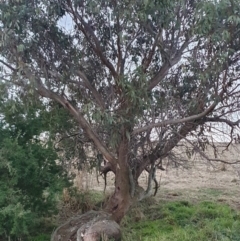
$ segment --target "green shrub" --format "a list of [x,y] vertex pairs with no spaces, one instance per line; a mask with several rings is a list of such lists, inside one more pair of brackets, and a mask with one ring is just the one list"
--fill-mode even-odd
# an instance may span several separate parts
[[8,113],[4,113],[5,118],[0,119],[0,210],[0,240],[26,240],[34,234],[41,233],[43,216],[45,218],[57,212],[58,193],[62,191],[62,188],[69,185],[65,172],[60,166],[56,164],[57,154],[50,139],[46,139],[46,142],[41,142],[36,136],[40,134],[42,130],[39,120],[40,116],[38,117],[32,113],[21,114],[17,113],[13,114]]

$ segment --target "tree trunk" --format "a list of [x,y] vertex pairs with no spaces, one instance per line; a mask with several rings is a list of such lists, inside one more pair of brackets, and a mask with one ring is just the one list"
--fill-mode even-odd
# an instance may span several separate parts
[[108,202],[106,207],[106,211],[112,214],[112,218],[118,223],[120,223],[120,222],[128,210],[131,204],[132,200],[130,193],[130,188],[131,190],[129,177],[128,156],[128,142],[126,138],[124,138],[124,139],[121,143],[118,150],[118,162],[116,170],[115,179],[115,190],[113,194],[110,198]]
[[103,212],[96,212],[92,211],[76,217],[72,218],[58,228],[54,233],[51,240],[54,241],[66,241],[70,240],[77,241],[79,240],[84,241],[96,241],[103,240],[100,238],[104,237],[104,240],[121,240],[121,235],[120,228],[119,224],[125,215],[133,201],[133,199],[130,194],[131,187],[130,183],[128,161],[128,142],[127,138],[123,138],[119,146],[118,150],[118,154],[117,165],[115,175],[115,190],[113,194],[109,199]]

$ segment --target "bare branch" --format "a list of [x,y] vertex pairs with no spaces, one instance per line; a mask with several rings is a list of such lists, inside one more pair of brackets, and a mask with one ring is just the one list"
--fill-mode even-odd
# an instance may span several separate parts
[[202,118],[208,114],[213,111],[213,110],[216,106],[218,102],[216,100],[213,104],[204,111],[201,113],[184,118],[172,120],[168,120],[157,123],[153,123],[148,125],[144,127],[139,128],[134,130],[132,134],[135,135],[153,128],[158,127],[166,126],[168,125],[179,124],[181,123],[194,121]]
[[227,161],[220,159],[209,159],[209,161],[214,162],[218,162],[230,165],[239,164],[240,162],[239,160],[233,161]]
[[2,60],[0,60],[0,62],[13,71],[17,71],[17,69],[13,67],[9,64]]
[[217,117],[208,117],[204,118],[204,121],[209,122],[218,122],[218,123],[220,122],[225,123],[231,127],[235,126],[239,126],[240,120],[240,119],[234,122],[235,121],[231,121],[223,118]]
[[143,158],[142,165],[138,168],[137,173],[137,177],[141,174],[144,169],[151,163],[155,162],[156,160],[160,158],[162,159],[166,157],[167,157],[168,153],[173,149],[182,138],[186,137],[189,132],[195,130],[199,124],[197,120],[196,122],[186,122],[181,128],[178,132],[179,133],[174,133],[169,139],[164,142],[158,143],[151,153]]
[[104,192],[105,192],[107,184],[107,173],[111,171],[113,171],[115,174],[115,171],[112,166],[110,162],[107,162],[105,165],[100,167],[100,176],[101,174],[104,180]]

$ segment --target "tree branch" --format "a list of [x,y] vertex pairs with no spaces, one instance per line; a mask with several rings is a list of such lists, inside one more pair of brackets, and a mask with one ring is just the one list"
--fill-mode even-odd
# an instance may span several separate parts
[[173,59],[165,62],[158,73],[152,78],[149,82],[148,90],[150,90],[154,88],[167,74],[170,68],[172,67],[179,62],[182,56],[182,53],[187,46],[188,46],[189,42],[190,41],[186,40],[176,55]]
[[195,121],[200,119],[204,117],[213,111],[217,105],[223,98],[223,94],[225,93],[226,89],[227,85],[226,87],[227,70],[226,70],[224,75],[223,78],[222,90],[221,91],[218,95],[218,100],[216,100],[206,109],[202,112],[198,114],[183,118],[179,119],[162,121],[163,122],[157,123],[153,123],[147,126],[143,127],[133,130],[132,134],[134,135],[144,131],[146,131],[155,127],[161,127],[163,126],[177,124],[187,122]]
[[121,45],[119,33],[120,29],[119,14],[117,14],[117,26],[118,30],[117,39],[117,44],[118,56],[117,69],[117,73],[120,74],[118,75],[123,74],[122,72],[123,68],[123,59]]
[[216,100],[213,104],[204,111],[201,113],[187,117],[179,119],[162,121],[163,122],[148,124],[150,125],[146,126],[133,130],[132,134],[135,135],[148,130],[156,127],[160,127],[170,125],[177,124],[181,123],[194,121],[202,118],[208,114],[213,111],[216,106],[218,102]]
[[98,105],[103,109],[105,109],[105,105],[103,101],[101,96],[94,86],[92,86],[90,82],[86,76],[83,72],[78,70],[77,72],[82,80],[84,81],[87,87],[92,93],[97,102]]
[[[83,71],[77,70],[76,72],[80,78],[84,81],[84,87],[89,89],[95,99],[97,104],[102,108],[100,109],[105,109],[105,105],[103,101],[101,96],[97,90],[93,87],[88,79],[84,73]],[[53,76],[56,78],[61,78],[62,76],[58,73],[55,71],[49,70],[48,72]],[[78,81],[74,80],[68,80],[68,82],[79,85],[81,84]]]
[[237,161],[227,161],[220,159],[209,159],[209,161],[214,162],[219,162],[230,165],[239,164],[240,162],[240,161],[236,160]]
[[107,148],[102,142],[99,137],[93,130],[89,124],[83,116],[82,113],[73,107],[66,98],[57,94],[50,90],[45,87],[39,77],[33,75],[26,65],[24,71],[26,75],[29,79],[30,80],[34,82],[36,86],[36,91],[43,97],[44,97],[55,100],[59,103],[64,107],[69,110],[69,111],[78,122],[81,127],[86,133],[88,137],[92,140],[98,149],[103,155],[115,168],[116,164],[116,160],[115,158],[110,152]]
[[37,90],[41,96],[53,99],[61,104],[70,111],[70,112],[77,120],[81,127],[86,133],[88,136],[94,143],[101,153],[105,156],[107,160],[113,164],[115,164],[116,161],[114,157],[107,149],[100,140],[96,133],[94,132],[89,124],[80,112],[75,109],[64,97],[58,95],[51,91],[46,89],[46,88],[41,85],[38,84],[38,90]]
[[14,71],[18,70],[16,69],[4,61],[2,60],[0,60],[1,63],[13,71]]
[[[75,22],[79,29],[84,34],[87,39],[89,43],[92,47],[95,53],[100,59],[104,65],[108,68],[115,80],[116,79],[118,78],[118,75],[113,65],[112,64],[106,57],[103,53],[101,49],[101,46],[99,41],[91,27],[78,13],[76,10],[75,12],[72,6],[71,0],[68,0],[68,5],[70,8],[70,12],[73,16],[75,20]],[[95,44],[95,46],[92,42],[89,37],[90,36],[91,36]],[[82,26],[79,24],[77,20],[79,20],[82,25]]]
[[234,122],[235,121],[231,121],[223,118],[217,117],[206,117],[205,116],[204,121],[209,122],[220,122],[225,123],[231,127],[238,126],[239,126],[240,120],[240,119]]
[[137,177],[139,177],[139,176],[142,172],[149,164],[154,163],[157,159],[161,158],[161,159],[165,158],[168,154],[177,144],[182,138],[186,137],[189,132],[195,130],[199,123],[195,122],[187,122],[182,126],[178,132],[178,133],[173,134],[165,143],[163,143],[165,145],[161,145],[162,143],[158,143],[157,145],[150,154],[145,156],[142,162],[141,166],[138,167],[137,173]]
[[[133,131],[133,135],[134,134],[140,133],[142,129],[146,130],[150,128],[167,125],[181,123],[185,122],[185,123],[178,132],[173,135],[165,144],[162,149],[160,144],[157,145],[150,155],[147,155],[144,159],[141,166],[138,168],[137,173],[137,178],[142,172],[149,164],[154,162],[161,157],[162,158],[166,157],[168,154],[170,150],[172,150],[181,139],[186,137],[189,132],[195,130],[199,124],[200,123],[205,121],[201,118],[212,112],[222,98],[226,90],[226,83],[227,71],[225,71],[225,73],[223,77],[223,87],[219,95],[218,101],[216,101],[211,105],[206,110],[199,114],[184,118],[181,119],[164,121],[160,123],[154,123],[152,127],[152,125],[140,128]],[[190,121],[195,121],[193,122]]]
[[151,63],[152,59],[156,49],[158,41],[159,41],[159,37],[161,36],[162,32],[163,31],[159,32],[156,36],[152,47],[150,51],[149,52],[148,56],[145,59],[144,57],[142,67],[144,74]]

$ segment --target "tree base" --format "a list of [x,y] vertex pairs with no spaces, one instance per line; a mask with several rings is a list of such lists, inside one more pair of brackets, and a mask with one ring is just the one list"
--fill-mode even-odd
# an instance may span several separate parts
[[109,240],[109,239],[117,241],[121,241],[121,235],[120,226],[116,222],[112,220],[110,214],[102,211],[89,211],[87,213],[73,217],[56,229],[52,235],[51,241],[92,241]]

